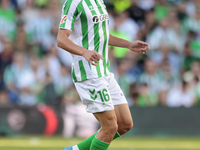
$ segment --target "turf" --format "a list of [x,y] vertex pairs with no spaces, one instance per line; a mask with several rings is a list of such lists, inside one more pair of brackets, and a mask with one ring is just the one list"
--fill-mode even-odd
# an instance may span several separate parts
[[[109,150],[200,150],[200,137],[135,137],[131,138],[123,137],[121,138],[116,140],[112,142],[109,148]],[[0,150],[62,150],[63,147],[70,145],[74,145],[82,140],[83,139],[76,138],[66,139],[62,137],[46,137],[36,136],[32,137],[28,136],[20,136],[16,137],[7,137],[6,138],[0,137]]]

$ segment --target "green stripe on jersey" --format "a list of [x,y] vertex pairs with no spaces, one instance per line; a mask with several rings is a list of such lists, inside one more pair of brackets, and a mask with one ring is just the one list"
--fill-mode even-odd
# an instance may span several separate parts
[[104,35],[104,39],[103,52],[103,61],[104,71],[104,75],[107,76],[106,69],[107,68],[106,61],[106,49],[107,39],[106,26],[106,22],[105,21],[102,23]]
[[[99,32],[99,23],[95,23],[97,24],[94,24],[94,43],[95,51],[99,52],[97,51],[99,51],[100,38],[98,30]],[[100,69],[99,61],[98,60],[96,68],[98,76],[98,77],[102,77],[102,75]],[[85,1],[89,9],[90,9],[90,6],[92,6],[91,2],[88,0]],[[96,11],[94,10],[91,11],[91,12],[93,16],[97,15]]]
[[[82,3],[80,3],[79,6],[81,8],[82,12],[83,15],[80,17],[81,22],[82,36],[82,46],[86,49],[88,49],[89,45],[88,36],[88,24],[85,10],[84,9]],[[82,78],[83,76],[86,77],[85,81],[87,78],[86,72],[85,71],[85,75],[82,75],[83,72],[81,72],[81,79],[83,80]],[[79,63],[80,70],[82,69],[80,64],[80,60]],[[91,65],[89,61],[88,64],[90,67],[91,69]],[[84,67],[83,64],[82,62],[82,67]]]
[[78,12],[77,7],[73,15],[73,19],[71,23],[71,30],[73,30],[74,24],[76,20],[77,12],[77,10]]
[[81,79],[82,81],[87,79],[87,77],[86,73],[82,60],[79,60],[79,64],[81,76]]
[[89,44],[88,39],[88,25],[87,20],[86,13],[82,4],[83,3],[78,4],[80,5],[82,12],[83,16],[82,14],[80,18],[81,19],[81,23],[82,33],[82,40],[83,38],[82,42],[82,46],[87,49],[88,49]]
[[73,0],[67,0],[65,4],[64,11],[65,9],[64,14],[67,14],[71,5]]
[[[99,32],[96,32],[94,39],[94,44],[95,42],[94,46],[95,44],[95,51],[99,52],[98,51],[99,49],[100,39]],[[102,75],[100,69],[99,60],[97,63],[96,70],[97,68],[98,77],[102,77]],[[99,31],[99,23],[97,24],[95,24],[94,27],[94,31]]]
[[77,83],[77,79],[74,71],[74,67],[72,67],[72,77],[75,83],[76,81]]

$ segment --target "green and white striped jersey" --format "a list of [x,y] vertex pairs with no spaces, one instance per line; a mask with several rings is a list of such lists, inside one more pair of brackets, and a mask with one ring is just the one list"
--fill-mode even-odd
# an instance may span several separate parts
[[72,54],[73,59],[72,64],[72,75],[74,82],[87,80],[88,79],[102,77],[106,76],[110,74],[110,66],[108,58],[108,51],[109,29],[109,24],[108,26],[109,19],[107,11],[105,6],[102,0],[66,0],[63,6],[62,13],[62,18],[60,24],[60,28],[70,30],[72,31],[69,39],[73,41],[77,45],[83,47],[89,50],[94,50],[103,56],[103,60],[98,61],[97,66],[92,65],[82,56],[74,55]]

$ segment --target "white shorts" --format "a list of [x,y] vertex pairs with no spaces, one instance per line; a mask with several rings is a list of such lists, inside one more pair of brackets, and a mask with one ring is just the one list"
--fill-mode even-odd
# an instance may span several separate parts
[[86,105],[86,111],[90,113],[94,113],[112,110],[114,109],[114,105],[128,104],[127,103],[126,99],[120,87],[114,78],[114,76],[113,74],[107,75],[109,76],[99,78],[91,79],[75,83],[75,86],[80,97],[84,105]]

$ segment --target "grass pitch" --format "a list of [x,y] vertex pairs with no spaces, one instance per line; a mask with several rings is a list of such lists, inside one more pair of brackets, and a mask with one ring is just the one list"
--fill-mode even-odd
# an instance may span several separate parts
[[[130,138],[126,137],[122,137],[112,142],[108,150],[200,150],[200,137],[134,137]],[[0,137],[0,150],[62,150],[63,147],[77,144],[78,142],[82,141],[82,139],[76,138],[66,139],[62,137],[48,137],[36,136],[32,137],[28,136],[19,136],[15,137]]]

